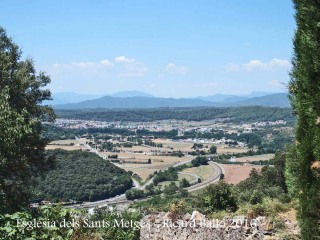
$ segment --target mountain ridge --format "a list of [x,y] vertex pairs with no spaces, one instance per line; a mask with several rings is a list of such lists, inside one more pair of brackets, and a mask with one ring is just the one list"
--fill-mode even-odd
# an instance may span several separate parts
[[233,95],[233,100],[228,99],[228,98],[221,102],[213,102],[195,98],[170,98],[148,97],[119,97],[105,96],[100,98],[88,100],[76,103],[63,104],[59,105],[52,106],[57,109],[81,109],[104,108],[114,109],[117,108],[149,108],[172,107],[199,107],[203,106],[220,107],[253,106],[285,107],[289,107],[290,106],[288,97],[286,93],[276,93],[260,97],[256,97],[244,99],[240,97],[236,98]]

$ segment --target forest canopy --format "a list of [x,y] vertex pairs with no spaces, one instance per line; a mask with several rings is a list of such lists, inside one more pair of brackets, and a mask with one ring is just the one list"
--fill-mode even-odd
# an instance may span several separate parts
[[47,154],[56,158],[55,166],[51,170],[46,173],[44,177],[38,179],[38,183],[35,190],[37,194],[37,198],[55,201],[69,201],[70,199],[80,201],[94,201],[109,198],[123,193],[127,190],[132,187],[131,177],[130,174],[107,161],[92,153],[81,151],[67,151],[59,149],[47,151]]
[[267,121],[284,120],[289,122],[293,122],[294,118],[289,108],[264,107],[254,106],[248,107],[228,107],[224,108],[210,107],[184,108],[165,108],[143,109],[120,109],[116,110],[104,109],[70,110],[54,110],[59,118],[106,121],[150,121],[174,119],[178,120],[197,121],[220,119],[229,119],[230,122],[238,123],[252,121]]

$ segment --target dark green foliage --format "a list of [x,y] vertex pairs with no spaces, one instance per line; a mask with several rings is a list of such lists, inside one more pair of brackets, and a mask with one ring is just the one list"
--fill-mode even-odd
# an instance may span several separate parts
[[179,186],[181,188],[185,188],[190,186],[189,180],[188,182],[186,178],[184,178],[180,181]]
[[239,203],[249,203],[254,204],[261,203],[263,198],[267,197],[274,198],[280,197],[285,195],[287,191],[287,188],[284,175],[285,160],[286,156],[284,152],[278,152],[270,162],[275,165],[268,167],[263,167],[260,174],[255,168],[251,172],[249,178],[241,182],[234,188],[237,193],[237,199]]
[[192,160],[191,163],[193,167],[199,167],[201,165],[208,165],[208,161],[207,157],[199,157],[198,155],[198,157]]
[[56,127],[52,125],[46,124],[43,125],[42,137],[48,140],[49,141],[61,140],[68,139],[75,139],[75,134],[73,130],[65,129],[64,129],[60,127]]
[[124,144],[123,142],[123,147],[128,148],[132,148],[134,145],[131,143],[129,143],[125,142]]
[[[81,240],[90,240],[107,239],[122,240],[126,239],[135,240],[139,240],[140,230],[138,221],[139,222],[143,215],[139,211],[133,212],[129,212],[125,211],[120,214],[117,212],[113,212],[103,208],[98,208],[94,210],[94,214],[87,214],[85,211],[62,208],[60,206],[54,207],[48,206],[44,206],[36,210],[28,212],[17,212],[13,214],[0,215],[0,240],[24,240],[28,239],[33,240],[51,240],[55,239],[64,240],[74,239]],[[51,227],[33,227],[33,221],[37,221],[39,223],[47,223]],[[17,221],[25,223],[17,226]]]
[[225,177],[226,176],[222,173],[221,172],[220,179],[221,180],[223,180]]
[[81,151],[66,151],[59,149],[51,151],[48,151],[48,155],[55,156],[56,160],[56,166],[46,174],[43,179],[39,179],[39,183],[36,187],[35,192],[39,192],[39,197],[40,197],[50,200],[61,201],[59,200],[69,201],[69,199],[83,201],[94,201],[108,198],[123,193],[133,185],[129,174],[105,160],[96,155],[95,154]]
[[[285,133],[273,128],[266,127],[264,130],[256,130],[251,133],[244,133],[238,134],[234,133],[230,134],[219,130],[212,130],[211,132],[201,133],[194,131],[189,132],[185,132],[184,136],[175,137],[180,139],[195,138],[204,138],[211,139],[209,138],[220,139],[225,138],[231,140],[230,145],[235,145],[237,140],[247,144],[249,148],[258,147],[259,154],[273,153],[279,150],[283,150],[286,144],[291,144],[293,139],[293,134]],[[267,134],[272,135],[272,139],[268,140],[264,139]],[[195,153],[195,154],[199,153],[198,148]]]
[[190,148],[193,149],[197,149],[202,148],[205,146],[202,144],[194,143],[192,147]]
[[[0,215],[0,239],[11,240],[16,240],[35,239],[39,240],[58,239],[70,239],[75,234],[76,230],[76,226],[72,227],[73,226],[62,228],[64,227],[59,227],[63,221],[67,222],[76,221],[80,223],[83,213],[79,211],[64,209],[59,206],[53,208],[49,206],[45,206],[33,211],[16,212],[11,215],[7,214],[3,216]],[[35,227],[33,224],[34,219],[38,222],[47,222],[51,227]],[[77,214],[78,219],[74,218]],[[26,225],[27,222],[30,226]],[[19,220],[19,226],[17,225]]]
[[44,152],[47,141],[41,137],[42,128],[40,119],[53,121],[54,115],[52,109],[49,107],[41,105],[42,101],[50,99],[50,91],[44,89],[51,79],[42,72],[37,74],[32,59],[21,60],[21,51],[17,45],[7,36],[5,30],[0,27],[0,164],[0,204],[3,211],[10,212],[17,210],[28,205],[31,182],[31,176],[43,171],[46,167],[47,163]]
[[175,182],[170,182],[170,184],[165,186],[164,190],[163,192],[168,195],[171,195],[175,193],[178,189],[177,184],[176,186]]
[[241,137],[240,141],[244,141],[246,144],[247,142],[247,144],[249,148],[253,148],[255,146],[259,146],[261,144],[262,140],[261,141],[261,136],[260,136],[256,134],[248,133],[246,134],[241,134],[240,137]]
[[287,175],[291,175],[289,178],[294,185],[289,187],[289,189],[294,188],[300,203],[299,214],[302,238],[310,240],[320,238],[320,229],[319,225],[320,217],[320,179],[319,168],[313,167],[313,163],[319,163],[320,157],[320,103],[320,23],[320,2],[316,0],[305,1],[301,0],[293,0],[296,11],[296,16],[297,28],[294,39],[294,53],[292,61],[293,66],[289,88],[291,103],[294,112],[297,118],[296,131],[296,142],[295,150],[296,156],[289,156],[288,161],[293,161],[297,166],[293,168],[293,164],[289,163],[288,168]]
[[139,199],[145,197],[145,194],[143,190],[135,189],[131,189],[127,191],[126,192],[125,194],[127,199],[130,200]]
[[286,186],[285,172],[286,158],[287,152],[285,151],[281,151],[283,152],[276,152],[275,157],[272,159],[271,159],[269,163],[275,167],[271,168],[273,170],[273,174],[271,184],[273,184],[279,186],[283,189],[283,191],[287,193],[287,184]]
[[145,139],[144,144],[149,146],[162,148],[163,146],[162,142],[161,144],[158,144],[154,142],[151,140],[146,140]]
[[288,146],[286,158],[285,175],[286,183],[288,190],[288,192],[292,198],[298,196],[299,190],[297,186],[299,185],[297,175],[299,173],[300,169],[299,159],[297,157],[297,150],[295,145],[293,145],[289,147]]
[[210,154],[216,154],[217,152],[217,147],[215,145],[211,145],[210,149],[209,150]]
[[168,168],[168,169],[162,172],[163,171],[159,171],[157,174],[154,178],[153,182],[155,186],[157,186],[159,182],[168,181],[174,181],[178,180],[178,172],[177,168],[171,167]]
[[105,142],[103,143],[102,143],[100,148],[102,149],[100,150],[108,151],[112,151],[114,147],[113,143],[111,142]]
[[[152,211],[165,211],[169,210],[168,206],[172,205],[177,199],[186,203],[186,207],[191,208],[191,212],[195,208],[203,213],[211,213],[222,210],[223,211],[235,211],[239,207],[243,208],[249,206],[253,211],[257,211],[269,201],[273,201],[277,202],[282,206],[286,206],[291,200],[290,196],[286,193],[287,188],[285,183],[284,174],[284,169],[287,153],[278,152],[275,156],[275,158],[270,161],[273,165],[262,169],[261,173],[256,170],[252,171],[249,178],[235,186],[219,180],[218,184],[213,184],[209,186],[201,193],[196,194],[184,195],[185,190],[181,189],[183,184],[182,179],[178,191],[172,182],[166,190],[170,197],[166,196],[164,197],[156,196],[149,200],[147,200],[133,205],[143,207]],[[183,212],[189,212],[186,208]]]
[[181,120],[198,121],[216,119],[226,118],[230,121],[235,123],[253,121],[272,121],[280,119],[293,122],[294,119],[289,108],[284,108],[262,107],[257,106],[251,107],[230,107],[222,108],[208,107],[186,108],[165,108],[143,109],[122,109],[118,110],[100,109],[74,110],[56,110],[57,115],[62,118],[66,118],[90,120],[113,121],[149,121],[173,119]]
[[173,151],[170,155],[172,156],[183,157],[184,155],[180,150],[178,151]]
[[[99,227],[91,229],[86,230],[99,236],[95,239],[99,239],[128,240],[140,240],[140,229],[139,220],[143,217],[142,213],[138,211],[133,212],[125,211],[120,214],[117,212],[111,212],[106,209],[101,209],[95,209],[95,214],[88,219],[91,221],[95,221],[100,222],[104,221],[109,223],[111,225],[108,227]],[[84,234],[80,234],[81,237]],[[89,236],[87,239],[91,239]]]
[[209,185],[204,191],[201,195],[200,204],[201,206],[205,208],[207,212],[212,212],[218,210],[236,210],[237,205],[236,204],[236,200],[233,195],[232,190],[232,186],[228,184],[223,181],[221,181],[218,183],[213,185]]

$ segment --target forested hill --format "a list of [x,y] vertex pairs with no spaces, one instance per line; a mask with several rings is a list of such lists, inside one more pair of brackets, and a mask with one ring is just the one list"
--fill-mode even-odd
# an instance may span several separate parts
[[46,174],[42,179],[38,179],[39,183],[35,188],[39,198],[55,201],[69,201],[69,199],[83,201],[94,201],[109,198],[123,193],[127,190],[132,187],[131,175],[123,170],[112,164],[108,161],[104,160],[95,154],[83,151],[67,151],[58,149],[48,151],[48,155],[54,155],[56,158],[55,167],[48,172]]
[[174,119],[179,120],[199,121],[223,118],[229,118],[230,122],[266,121],[282,120],[291,121],[295,120],[289,108],[279,108],[252,106],[247,107],[240,107],[218,108],[213,107],[183,108],[166,108],[144,109],[122,109],[118,110],[100,109],[74,110],[55,110],[59,118],[106,121],[150,121]]
[[276,94],[271,94],[264,96],[248,98],[239,96],[234,96],[224,100],[220,102],[213,102],[209,100],[212,98],[164,98],[154,97],[136,96],[128,97],[106,96],[100,98],[87,100],[85,101],[74,103],[55,105],[54,106],[55,109],[90,109],[101,108],[116,109],[125,108],[129,109],[140,108],[148,108],[171,107],[198,107],[202,106],[213,107],[224,107],[247,106],[257,106],[280,107],[288,107],[290,106],[288,97],[287,93],[278,93]]

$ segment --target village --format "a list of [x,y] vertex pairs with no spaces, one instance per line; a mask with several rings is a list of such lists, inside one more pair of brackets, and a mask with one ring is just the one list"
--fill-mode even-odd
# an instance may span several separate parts
[[[205,157],[210,161],[223,158],[223,166],[226,172],[225,179],[231,183],[237,183],[248,177],[252,168],[259,168],[274,156],[274,152],[259,153],[257,144],[253,145],[245,138],[241,138],[241,136],[251,136],[255,132],[264,131],[267,129],[287,130],[286,121],[282,120],[236,124],[222,121],[211,120],[201,121],[188,121],[166,120],[151,122],[111,122],[80,120],[57,119],[54,126],[68,130],[81,130],[82,134],[73,139],[69,139],[54,141],[47,146],[48,149],[62,148],[68,150],[80,150],[95,152],[104,159],[111,161],[114,164],[127,171],[131,171],[138,176],[141,182],[147,181],[154,174],[176,164],[190,161],[197,156],[201,156]],[[191,168],[183,170],[189,174],[187,178],[192,181],[198,178],[205,180],[212,174],[210,166],[201,166],[201,169],[197,168]],[[125,134],[102,132],[105,128],[128,130]],[[264,142],[272,139],[272,131],[268,131],[263,138]],[[165,134],[171,131],[176,131],[176,135],[172,137]],[[216,147],[216,152],[210,152],[211,145]],[[85,133],[89,129],[95,129],[94,133]],[[185,173],[180,173],[181,177],[187,177]],[[156,134],[161,132],[161,136]],[[190,135],[194,137],[187,137]]]

